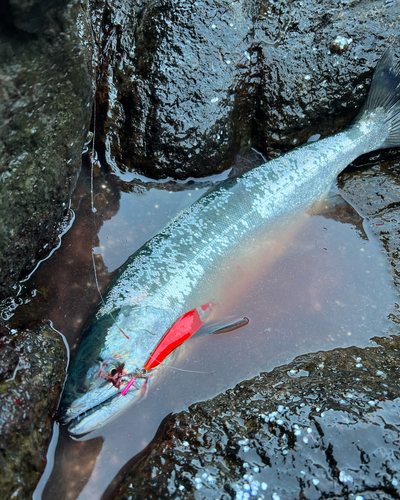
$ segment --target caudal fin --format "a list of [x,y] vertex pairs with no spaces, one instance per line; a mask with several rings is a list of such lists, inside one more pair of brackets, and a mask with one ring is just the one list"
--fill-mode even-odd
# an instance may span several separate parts
[[385,121],[389,126],[389,132],[385,140],[379,148],[382,149],[400,146],[400,63],[395,61],[394,54],[391,46],[385,52],[379,61],[375,69],[368,96],[355,121],[360,121],[366,116],[379,110],[384,111],[385,117]]

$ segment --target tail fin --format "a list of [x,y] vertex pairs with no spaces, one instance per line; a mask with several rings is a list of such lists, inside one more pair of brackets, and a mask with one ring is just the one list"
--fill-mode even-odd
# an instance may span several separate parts
[[355,121],[359,121],[371,113],[379,109],[385,113],[385,120],[389,127],[389,131],[388,135],[380,148],[381,149],[400,146],[400,63],[395,61],[393,51],[390,46],[385,52],[379,61],[375,69],[368,96]]

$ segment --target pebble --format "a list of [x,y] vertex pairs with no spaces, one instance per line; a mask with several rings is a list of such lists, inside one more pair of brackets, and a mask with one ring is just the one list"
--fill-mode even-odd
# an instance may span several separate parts
[[330,46],[330,50],[333,52],[338,53],[342,53],[348,49],[350,45],[353,40],[350,38],[343,38],[345,37],[339,35],[331,42]]

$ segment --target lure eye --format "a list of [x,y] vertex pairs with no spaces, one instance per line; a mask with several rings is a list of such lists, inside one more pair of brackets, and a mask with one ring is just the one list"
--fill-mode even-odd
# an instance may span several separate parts
[[114,368],[110,371],[110,375],[113,377],[117,374],[117,370],[118,369]]

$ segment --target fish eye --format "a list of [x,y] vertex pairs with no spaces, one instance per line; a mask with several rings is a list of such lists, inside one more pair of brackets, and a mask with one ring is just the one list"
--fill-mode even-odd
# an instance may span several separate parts
[[107,359],[98,362],[100,365],[97,373],[99,377],[108,380],[113,379],[119,375],[122,375],[122,371],[124,366],[124,364],[114,359]]

